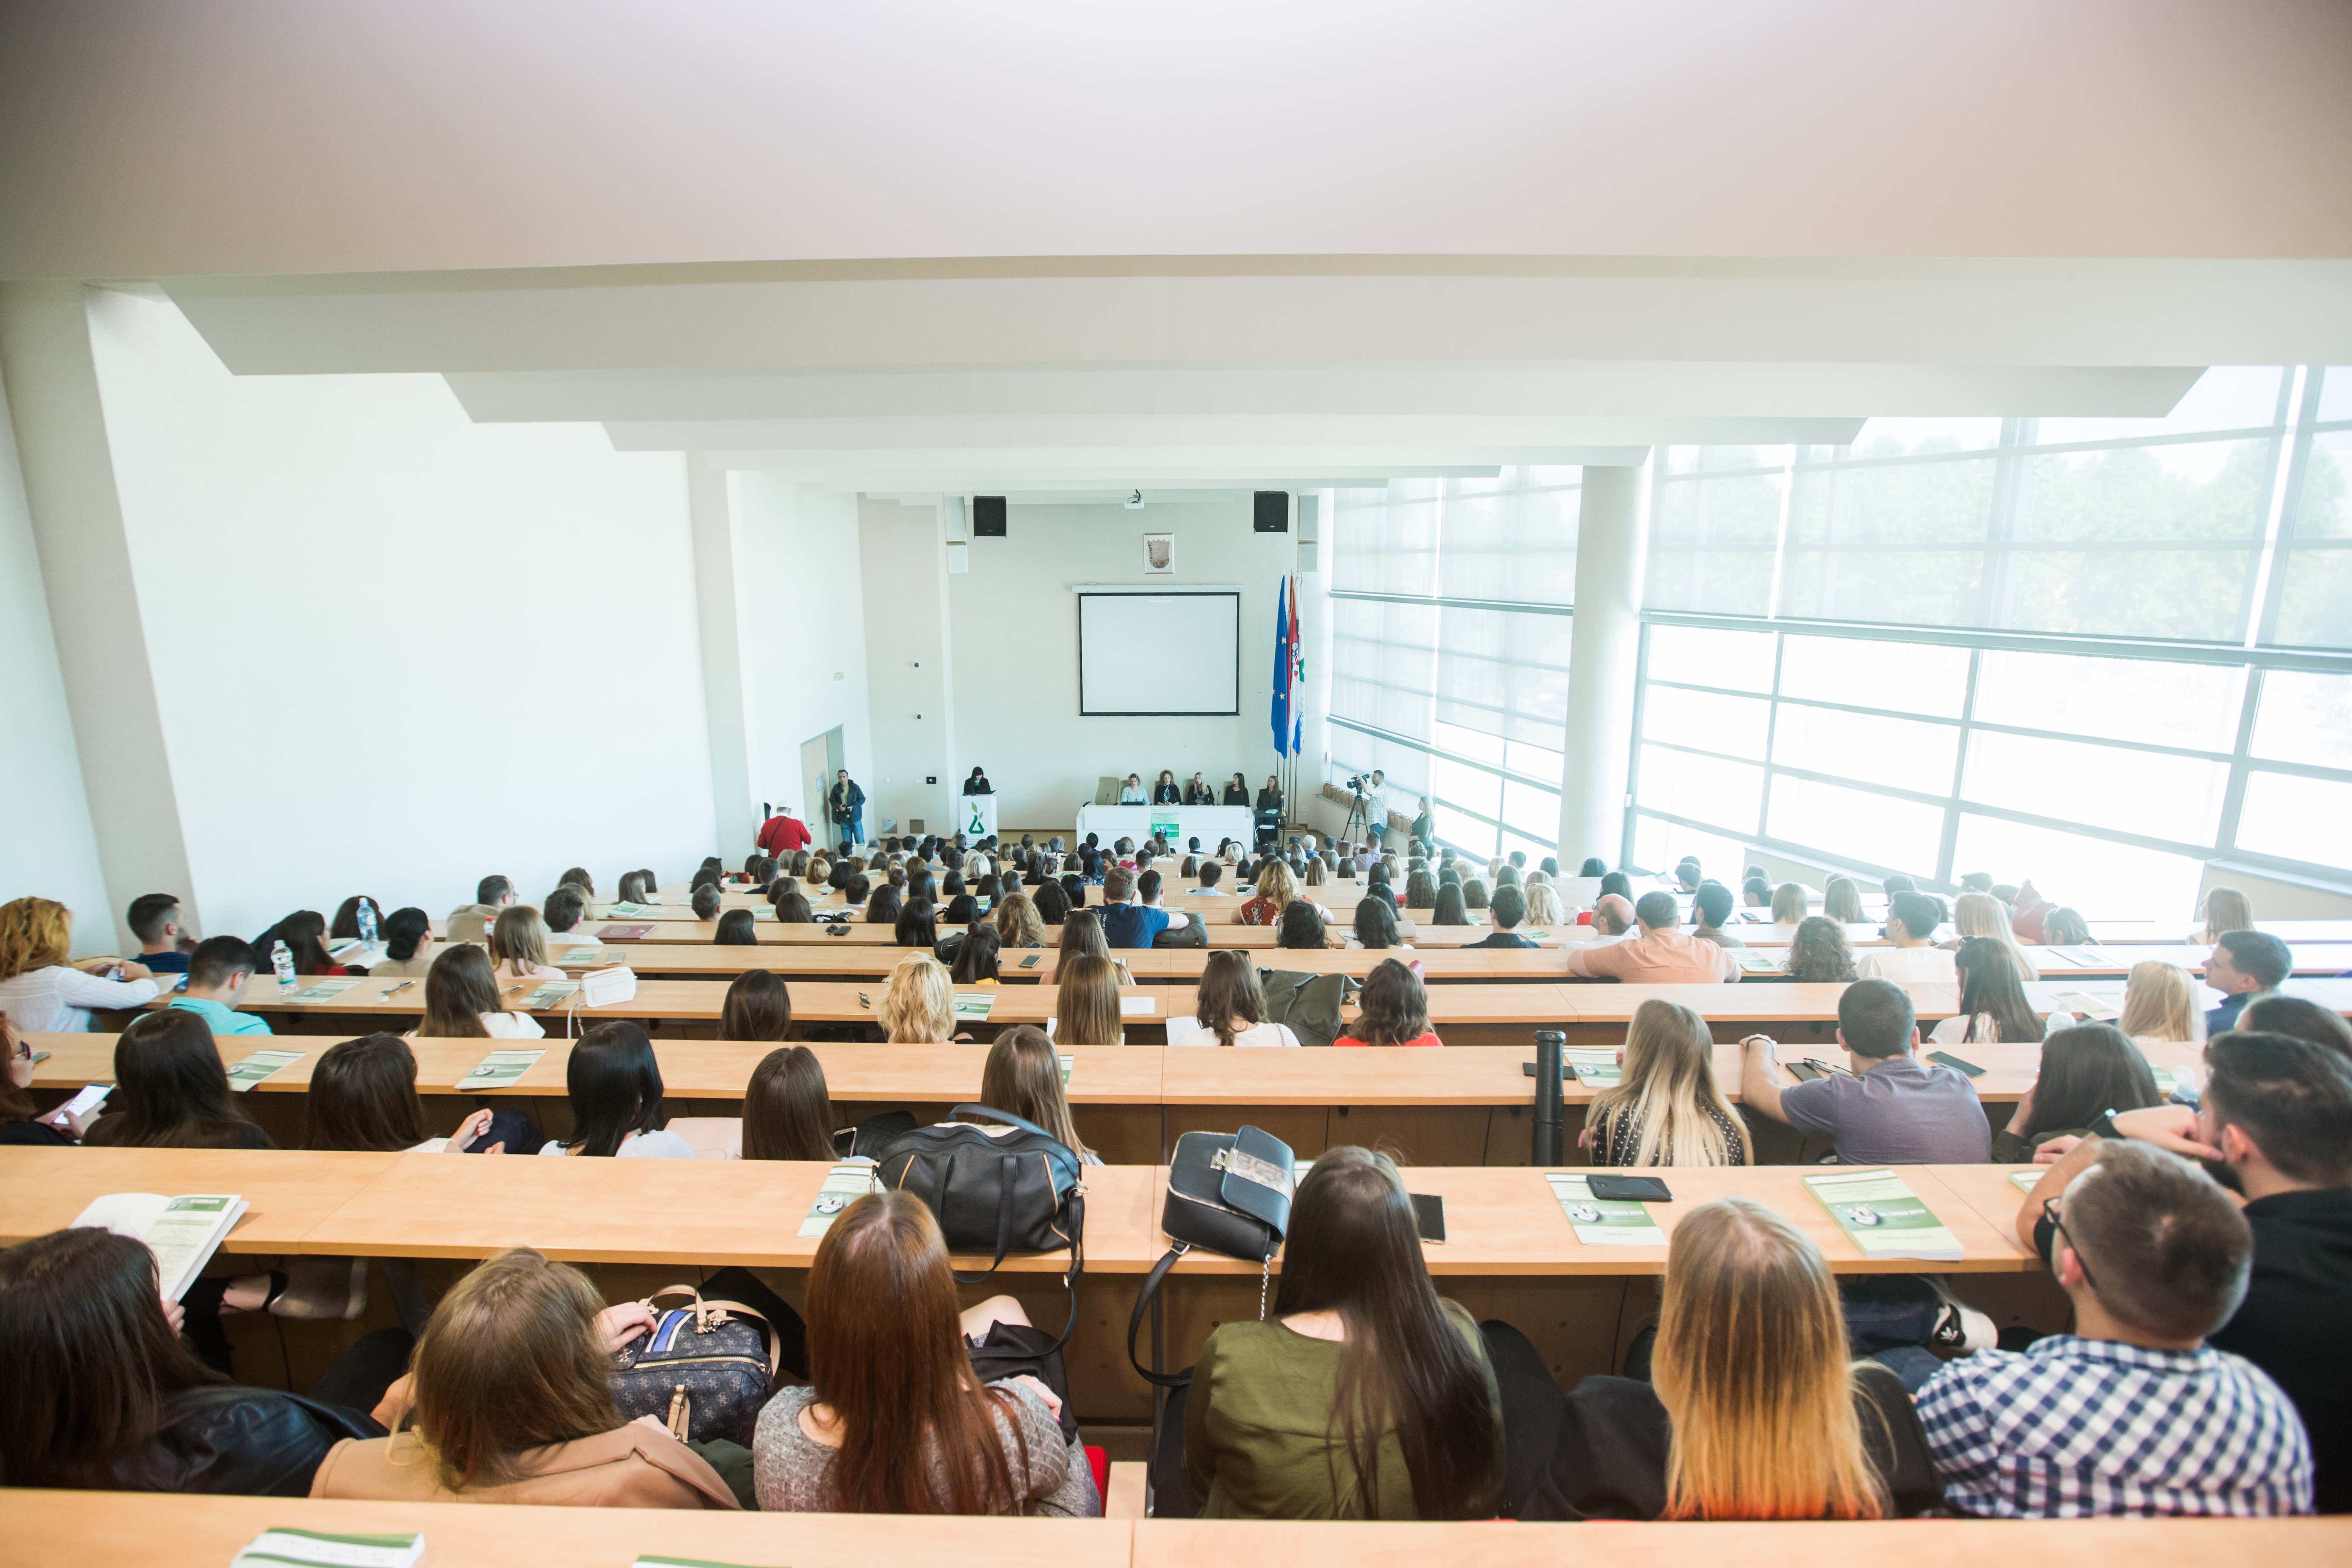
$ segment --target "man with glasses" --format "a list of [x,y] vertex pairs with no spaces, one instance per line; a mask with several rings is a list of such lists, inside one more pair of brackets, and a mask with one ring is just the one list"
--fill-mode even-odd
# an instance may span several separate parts
[[2186,1160],[2143,1142],[2099,1141],[2061,1199],[2041,1194],[2052,1228],[2051,1268],[2074,1306],[2074,1331],[2042,1338],[2022,1352],[1986,1350],[1948,1364],[1916,1393],[1916,1404],[1949,1504],[1972,1515],[2021,1518],[2146,1515],[2270,1516],[2312,1510],[2312,1452],[2294,1406],[2267,1374],[2246,1360],[2204,1342],[2233,1315],[2245,1295],[2254,1246],[2247,1221],[2229,1196]]

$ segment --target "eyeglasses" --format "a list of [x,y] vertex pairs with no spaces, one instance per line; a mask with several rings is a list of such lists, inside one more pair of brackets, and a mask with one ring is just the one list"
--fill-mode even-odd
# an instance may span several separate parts
[[2061,1198],[2044,1199],[2042,1206],[2044,1217],[2049,1220],[2056,1233],[2074,1253],[2086,1287],[2095,1293],[2099,1289],[2078,1242],[2066,1229],[2060,1213]]

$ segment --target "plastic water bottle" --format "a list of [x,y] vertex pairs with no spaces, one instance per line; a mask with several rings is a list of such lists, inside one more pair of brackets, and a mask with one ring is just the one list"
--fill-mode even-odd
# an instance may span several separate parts
[[272,960],[276,981],[282,991],[295,989],[296,975],[294,963],[288,944],[281,939],[273,943]]
[[377,924],[376,914],[371,900],[362,897],[355,916],[362,942],[373,946],[377,939]]

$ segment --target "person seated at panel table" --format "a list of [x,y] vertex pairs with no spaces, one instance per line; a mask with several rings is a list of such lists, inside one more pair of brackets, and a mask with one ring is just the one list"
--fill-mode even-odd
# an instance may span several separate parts
[[480,879],[474,902],[453,910],[445,921],[444,941],[454,943],[485,942],[488,924],[501,910],[516,902],[512,881],[508,877],[493,875]]
[[690,1445],[671,1436],[653,1415],[624,1422],[608,1383],[613,1355],[656,1326],[655,1312],[641,1301],[606,1307],[584,1274],[527,1247],[516,1247],[494,1256],[470,1272],[438,1303],[416,1348],[412,1370],[387,1391],[376,1410],[394,1436],[338,1442],[319,1465],[309,1489],[314,1498],[575,1506],[739,1509],[740,1501],[705,1453],[742,1470],[740,1445]]
[[2275,992],[2292,972],[2293,959],[2288,946],[2276,936],[2252,931],[2233,931],[2221,933],[2207,961],[2203,984],[2225,994],[2222,1004],[2206,1012],[2208,1036],[2221,1034],[2235,1026],[2239,1015],[2252,997]]
[[1227,782],[1222,791],[1221,805],[1227,806],[1248,807],[1251,803],[1244,774],[1237,772]]
[[1159,775],[1151,791],[1150,803],[1156,805],[1181,805],[1182,792],[1171,770],[1163,770]]
[[[2074,1331],[2041,1339],[2021,1353],[1990,1349],[1948,1364],[1916,1394],[1918,1414],[1950,1502],[1974,1516],[2023,1518],[2159,1514],[2279,1515],[2310,1511],[2314,1479],[2312,1449],[2294,1405],[2273,1380],[2251,1362],[2206,1343],[2245,1300],[2254,1245],[2248,1220],[2225,1192],[2184,1159],[2147,1143],[2097,1140],[2053,1214],[2051,1272],[2073,1303]],[[2325,1338],[2341,1339],[2340,1321],[2320,1328]]]
[[1277,776],[1269,775],[1255,799],[1255,809],[1261,813],[1269,812],[1281,813],[1284,808],[1284,798]]
[[1957,983],[1954,952],[1933,945],[1933,935],[1943,918],[1935,900],[1906,889],[1890,897],[1885,931],[1890,946],[1869,948],[1857,956],[1859,977],[1902,983]]
[[[2207,1046],[2205,1094],[2196,1110],[2171,1103],[2116,1115],[2100,1131],[2216,1165],[2246,1200],[2242,1214],[2252,1234],[2252,1268],[2242,1303],[2207,1341],[2210,1350],[2244,1357],[2271,1376],[2298,1407],[2311,1443],[2315,1476],[2315,1507],[2324,1513],[2352,1512],[2352,1409],[2343,1394],[2352,1384],[2352,1342],[2342,1331],[2352,1304],[2352,1064],[2340,1045],[2275,1034],[2235,1030]],[[2058,1231],[2043,1200],[2068,1197],[2068,1184],[2115,1145],[2094,1136],[2067,1151],[2021,1207],[2014,1226],[2020,1239],[2047,1258]],[[2076,1235],[2095,1276],[2105,1278],[2097,1246]],[[2074,1231],[2070,1205],[2055,1216]],[[2268,998],[2249,1014],[2274,1005]]]
[[1735,900],[1729,889],[1719,882],[1709,880],[1703,884],[1694,897],[1694,922],[1692,935],[1696,939],[1714,942],[1720,948],[1746,946],[1743,940],[1723,929],[1732,915]]
[[1376,965],[1365,981],[1358,997],[1359,1016],[1333,1043],[1337,1047],[1440,1047],[1444,1044],[1430,1025],[1427,1015],[1427,992],[1421,976],[1404,963],[1391,958]]
[[1726,1196],[1693,1207],[1673,1229],[1656,1334],[1644,1361],[1629,1354],[1626,1376],[1589,1375],[1564,1397],[1552,1381],[1548,1359],[1514,1326],[1496,1321],[1480,1325],[1505,1397],[1507,1468],[1504,1511],[1521,1520],[1789,1520],[1909,1518],[1938,1511],[1944,1498],[1919,1421],[1902,1385],[1883,1365],[1851,1360],[1838,1289],[1821,1250],[1789,1221],[1756,1201]]
[[137,1008],[154,999],[163,989],[143,964],[111,960],[85,962],[90,968],[69,963],[73,916],[63,904],[33,896],[0,903],[0,1006],[26,1032],[87,1032],[92,1009]]
[[1507,884],[1497,889],[1491,900],[1489,910],[1494,930],[1487,937],[1465,946],[1474,948],[1528,949],[1540,947],[1539,942],[1519,934],[1516,929],[1526,918],[1528,907],[1526,896],[1518,886]]
[[1578,1143],[1591,1152],[1594,1165],[1617,1166],[1754,1164],[1754,1152],[1744,1125],[1717,1086],[1713,1069],[1713,1043],[1706,1020],[1691,1008],[1652,998],[1636,1008],[1622,1054],[1621,1082],[1595,1094]]
[[1147,804],[1148,798],[1139,773],[1130,773],[1122,783],[1118,804],[1126,805]]
[[142,1243],[98,1227],[51,1232],[0,1252],[0,1334],[16,1351],[0,1380],[0,1485],[206,1494],[302,1495],[331,1447],[342,1439],[380,1436],[385,1428],[367,1414],[405,1366],[412,1340],[401,1328],[376,1329],[351,1346],[304,1398],[282,1390],[239,1386],[196,1357],[180,1332],[184,1308],[161,1297],[156,1256]]
[[[1503,1399],[1473,1316],[1433,1289],[1404,1183],[1390,1156],[1344,1145],[1320,1155],[1298,1188],[1270,1321],[1230,1321],[1211,1333],[1169,1424],[1180,1436],[1189,1500],[1161,1494],[1162,1511],[1181,1516],[1191,1501],[1202,1518],[1420,1520],[1488,1519],[1499,1502],[1505,1459]],[[1173,1470],[1164,1449],[1159,1471]]]
[[1182,804],[1189,805],[1213,805],[1218,803],[1215,790],[1206,783],[1203,773],[1196,771],[1184,787]]
[[257,956],[249,945],[233,937],[215,937],[200,943],[190,958],[187,982],[182,994],[172,998],[166,1007],[198,1014],[214,1035],[270,1035],[274,1032],[265,1017],[237,1010],[256,967]]
[[929,1207],[911,1194],[889,1191],[859,1198],[824,1232],[807,1281],[809,1384],[781,1389],[761,1412],[751,1450],[758,1508],[767,1511],[1095,1517],[1103,1510],[1074,1421],[1065,1428],[1062,1396],[1031,1373],[988,1381],[974,1363],[1032,1356],[1053,1340],[1032,1326],[1017,1300],[999,1295],[961,1312],[947,1247]]
[[1612,978],[1630,983],[1736,983],[1741,978],[1738,964],[1722,947],[1679,931],[1679,909],[1675,896],[1663,890],[1644,894],[1633,909],[1641,928],[1639,935],[1618,942],[1572,947],[1567,952],[1569,973],[1587,978]]

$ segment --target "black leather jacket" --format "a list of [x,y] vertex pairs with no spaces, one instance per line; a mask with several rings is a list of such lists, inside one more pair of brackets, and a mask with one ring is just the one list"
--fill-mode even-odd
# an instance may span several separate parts
[[317,1468],[337,1440],[384,1436],[384,1429],[365,1414],[279,1391],[233,1385],[207,1385],[176,1394],[165,1401],[163,1425],[147,1443],[116,1463],[110,1485],[117,1489],[307,1497]]

